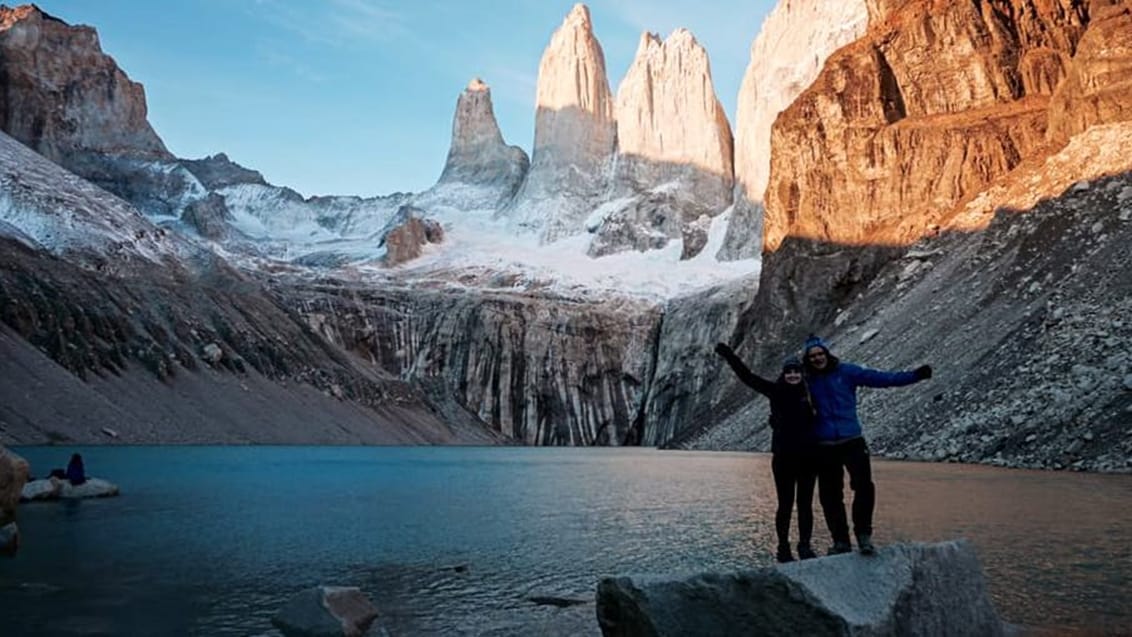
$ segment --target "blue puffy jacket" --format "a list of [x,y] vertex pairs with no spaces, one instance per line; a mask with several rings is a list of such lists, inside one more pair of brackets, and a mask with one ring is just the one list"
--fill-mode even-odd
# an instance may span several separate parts
[[835,442],[860,437],[863,431],[857,414],[856,388],[861,386],[882,388],[910,385],[921,379],[913,371],[889,372],[866,368],[854,364],[842,363],[830,354],[829,367],[823,371],[809,370],[808,382],[811,395],[818,412],[816,435],[819,442]]

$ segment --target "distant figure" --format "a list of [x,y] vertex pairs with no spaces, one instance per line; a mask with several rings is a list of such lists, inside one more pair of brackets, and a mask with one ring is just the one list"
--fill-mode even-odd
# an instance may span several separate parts
[[843,498],[844,474],[848,470],[853,497],[852,518],[859,552],[868,556],[876,552],[872,540],[872,521],[875,504],[875,488],[872,478],[869,452],[858,417],[856,391],[859,386],[884,388],[909,385],[932,377],[932,368],[926,364],[912,371],[886,372],[841,362],[831,354],[826,343],[816,336],[810,336],[804,343],[805,362],[808,385],[818,413],[816,432],[818,455],[819,500],[833,541],[829,554],[849,553],[852,549]]
[[770,399],[770,422],[772,429],[772,470],[778,499],[775,522],[778,545],[776,556],[778,562],[794,561],[789,540],[789,528],[796,495],[799,539],[797,547],[799,560],[816,557],[811,545],[813,523],[812,498],[817,475],[814,432],[815,410],[804,380],[802,362],[796,357],[787,358],[778,379],[773,382],[754,374],[727,345],[720,343],[715,346],[715,352],[725,359],[742,382]]
[[69,462],[66,470],[65,477],[75,486],[85,483],[86,479],[84,465],[81,455],[78,453],[74,453]]

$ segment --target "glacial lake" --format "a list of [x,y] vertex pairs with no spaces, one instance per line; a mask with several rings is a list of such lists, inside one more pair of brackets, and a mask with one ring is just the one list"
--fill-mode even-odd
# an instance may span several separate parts
[[[18,515],[24,542],[17,558],[0,560],[0,624],[7,635],[276,635],[269,618],[296,591],[319,583],[362,587],[382,612],[379,622],[393,635],[598,635],[593,594],[601,576],[640,573],[681,574],[772,565],[774,500],[769,455],[620,449],[417,447],[21,447],[37,476],[66,463],[72,450],[82,452],[89,474],[119,483],[123,495],[112,499],[22,504]],[[1056,634],[1132,634],[1132,477],[1008,470],[987,467],[876,461],[878,543],[970,538],[980,555],[998,611],[1010,623],[1055,629]],[[822,553],[829,543],[815,497],[816,546]],[[581,602],[565,608],[532,601],[540,596]]]

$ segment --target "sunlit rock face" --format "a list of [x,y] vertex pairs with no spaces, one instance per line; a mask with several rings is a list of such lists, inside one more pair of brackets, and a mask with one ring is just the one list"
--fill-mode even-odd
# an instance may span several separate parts
[[610,211],[593,230],[596,234],[591,244],[590,255],[597,256],[629,248],[643,250],[661,247],[669,240],[681,238],[690,225],[705,216],[715,216],[730,204],[733,181],[731,128],[713,87],[707,53],[688,30],[678,29],[664,41],[649,33],[643,34],[633,63],[618,90],[616,110],[618,148],[610,199],[642,196]]
[[459,97],[453,121],[451,144],[443,172],[435,190],[448,190],[453,204],[466,208],[495,208],[512,197],[521,183],[529,166],[529,161],[525,152],[517,146],[508,146],[504,141],[494,114],[490,89],[481,79],[477,78],[472,80]]
[[774,251],[786,235],[851,244],[907,244],[932,231],[963,197],[976,193],[1029,158],[1045,152],[1050,95],[1061,81],[1089,20],[1089,2],[1040,3],[1018,0],[1006,3],[944,3],[924,1],[874,4],[868,35],[831,56],[818,80],[781,115],[772,132],[772,168],[766,195],[765,248]]
[[530,169],[513,202],[502,214],[523,226],[540,230],[547,241],[583,231],[584,219],[600,202],[608,186],[608,173],[616,141],[616,126],[602,48],[595,37],[589,11],[583,4],[574,7],[554,34],[540,62],[537,88],[535,136]]
[[1088,28],[1079,42],[1074,56],[1068,64],[1065,80],[1054,92],[1049,111],[1049,139],[1056,144],[1061,144],[1095,124],[1132,120],[1132,5],[1109,0],[1113,3],[1095,2],[1090,17]]
[[867,11],[863,0],[794,0],[779,2],[765,20],[751,48],[751,56],[740,90],[736,115],[735,162],[735,209],[725,242],[720,254],[720,258],[745,258],[759,255],[762,247],[762,204],[770,173],[771,129],[778,114],[793,102],[816,78],[829,55],[863,35],[867,25]]
[[140,84],[130,81],[111,58],[102,52],[95,29],[84,26],[72,26],[43,12],[32,4],[14,8],[0,7],[0,70],[5,78],[0,96],[0,127],[21,142],[56,162],[64,162],[76,152],[119,154],[157,159],[172,157],[147,121],[144,91]]

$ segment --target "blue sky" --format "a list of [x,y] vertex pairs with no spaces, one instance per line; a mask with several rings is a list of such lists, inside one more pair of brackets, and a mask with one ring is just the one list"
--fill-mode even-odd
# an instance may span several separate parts
[[[145,0],[35,0],[43,10],[73,24],[88,24],[98,29],[103,47],[132,78],[146,87],[150,121],[173,153],[190,159],[225,151],[234,161],[262,172],[270,182],[294,188],[305,195],[344,194],[370,195],[422,190],[432,185],[441,172],[448,147],[456,98],[472,77],[481,77],[491,86],[495,111],[506,141],[530,151],[533,136],[535,85],[539,60],[550,36],[574,4],[572,0],[198,0],[163,2]],[[690,29],[709,52],[716,90],[733,123],[739,85],[749,59],[749,48],[774,0],[593,0],[589,5],[614,92],[630,64],[641,33],[647,30],[666,36],[678,26]]]

